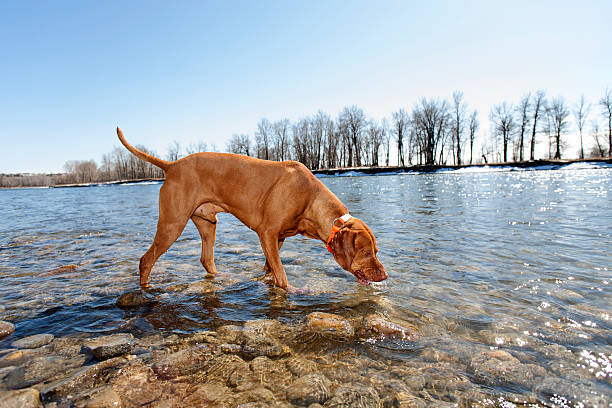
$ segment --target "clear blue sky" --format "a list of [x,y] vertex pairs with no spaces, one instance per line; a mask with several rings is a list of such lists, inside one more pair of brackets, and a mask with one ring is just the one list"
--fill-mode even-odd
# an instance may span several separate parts
[[451,98],[453,90],[462,90],[471,108],[479,108],[483,131],[488,132],[488,116],[491,106],[504,100],[516,103],[524,92],[544,89],[549,96],[562,95],[573,105],[583,92],[592,103],[601,97],[606,87],[612,87],[612,1],[450,1],[446,2],[330,1],[68,1],[4,1],[0,2],[0,172],[59,172],[67,159],[96,160],[118,144],[114,131],[118,124],[132,143],[145,145],[164,155],[173,139],[184,145],[202,140],[223,150],[232,133],[253,133],[259,118],[296,120],[322,109],[334,116],[346,105],[359,105],[372,117],[380,119],[401,107],[410,109],[420,96]]

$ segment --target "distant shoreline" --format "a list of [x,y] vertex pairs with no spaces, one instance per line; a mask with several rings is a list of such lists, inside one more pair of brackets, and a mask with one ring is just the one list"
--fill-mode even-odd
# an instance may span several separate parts
[[478,164],[452,165],[423,165],[401,166],[365,167],[353,167],[329,169],[321,169],[311,171],[316,175],[326,175],[333,176],[351,172],[362,173],[365,175],[371,175],[388,173],[393,174],[398,174],[415,172],[420,173],[431,173],[446,169],[451,170],[455,170],[471,168],[519,168],[523,169],[528,168],[533,168],[537,170],[538,167],[553,166],[553,169],[560,168],[570,164],[579,163],[603,163],[612,164],[612,158],[594,158],[590,159],[554,160],[540,160],[517,162]]
[[[612,158],[591,158],[587,159],[555,160],[540,160],[517,162],[478,164],[452,165],[422,165],[400,166],[354,167],[323,169],[312,170],[312,174],[326,176],[340,176],[348,173],[357,176],[415,173],[434,173],[443,170],[453,170],[487,168],[503,168],[516,169],[551,170],[561,169],[568,165],[578,163],[604,163],[612,165]],[[8,187],[0,187],[0,189],[47,188],[75,188],[114,185],[156,183],[164,182],[164,178],[143,178],[139,179],[117,180],[105,182],[78,183],[72,184],[59,184],[47,186],[30,186]]]

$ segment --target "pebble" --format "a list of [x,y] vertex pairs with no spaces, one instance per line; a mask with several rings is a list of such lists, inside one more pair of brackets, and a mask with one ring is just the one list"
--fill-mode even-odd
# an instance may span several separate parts
[[134,338],[132,334],[128,333],[120,333],[111,335],[99,337],[84,343],[84,347],[90,351],[100,361],[126,354],[132,351]]
[[313,312],[306,316],[304,326],[304,330],[314,334],[318,334],[340,339],[349,339],[354,337],[354,327],[345,319],[338,315],[321,312]]
[[20,339],[13,342],[11,344],[12,347],[20,349],[31,349],[41,347],[53,341],[54,337],[52,334],[37,334]]
[[0,320],[0,339],[6,337],[14,332],[15,328],[15,327],[12,323],[5,321]]

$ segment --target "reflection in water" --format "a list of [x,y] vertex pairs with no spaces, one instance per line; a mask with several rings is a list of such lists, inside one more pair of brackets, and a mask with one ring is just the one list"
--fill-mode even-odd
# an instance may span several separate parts
[[[78,333],[90,334],[129,331],[138,336],[150,333],[187,333],[264,317],[294,324],[313,311],[336,313],[353,320],[372,313],[381,313],[398,323],[419,329],[419,341],[408,344],[374,341],[353,346],[363,358],[386,359],[464,379],[467,374],[473,387],[492,388],[506,395],[534,395],[550,404],[554,395],[577,395],[567,405],[608,401],[611,394],[610,253],[612,246],[612,169],[464,174],[457,173],[363,177],[324,178],[324,182],[348,206],[352,214],[365,220],[378,238],[379,257],[391,276],[387,281],[368,287],[362,286],[336,264],[320,242],[299,237],[287,240],[280,253],[291,285],[309,289],[307,294],[293,295],[266,286],[261,279],[264,260],[257,236],[230,215],[220,214],[215,257],[220,275],[208,280],[199,262],[200,238],[194,226],[189,224],[182,236],[158,262],[151,275],[152,290],[146,294],[150,302],[139,308],[122,310],[114,304],[121,293],[138,289],[138,261],[150,244],[156,229],[158,185],[113,186],[77,189],[43,189],[0,191],[0,319],[14,321],[19,336],[47,332],[60,336]],[[537,366],[531,375],[539,381],[494,382],[495,372],[482,372],[490,358],[506,358],[506,354],[486,354],[498,349],[510,352],[522,365],[504,367],[511,372]]]

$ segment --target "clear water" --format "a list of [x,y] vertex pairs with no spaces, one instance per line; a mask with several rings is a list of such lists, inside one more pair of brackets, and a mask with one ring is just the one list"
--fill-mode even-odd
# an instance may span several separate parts
[[[609,318],[612,313],[612,168],[599,169],[465,173],[457,172],[356,177],[333,177],[321,179],[347,206],[352,214],[365,220],[378,238],[379,258],[391,276],[385,283],[365,287],[337,265],[322,243],[297,236],[286,241],[281,253],[290,284],[310,289],[308,294],[285,296],[282,291],[271,290],[260,280],[264,258],[256,235],[230,215],[220,213],[215,256],[220,275],[211,286],[200,263],[200,237],[191,222],[180,238],[157,263],[150,277],[156,302],[142,308],[123,310],[114,305],[120,293],[138,289],[138,260],[151,244],[156,225],[159,184],[107,186],[85,188],[0,190],[0,318],[15,323],[16,333],[8,339],[46,332],[59,336],[77,333],[109,333],[118,331],[182,333],[265,317],[295,323],[312,311],[326,311],[352,317],[377,312],[417,329],[421,337],[414,343],[372,344],[363,353],[416,366],[431,360],[431,350],[454,356],[456,375],[471,378],[467,368],[473,355],[496,348],[511,351],[523,361],[544,367],[548,381],[520,387],[474,385],[501,395],[537,395],[540,401],[561,407],[612,401],[612,325]],[[447,363],[439,371],[448,374]]]

